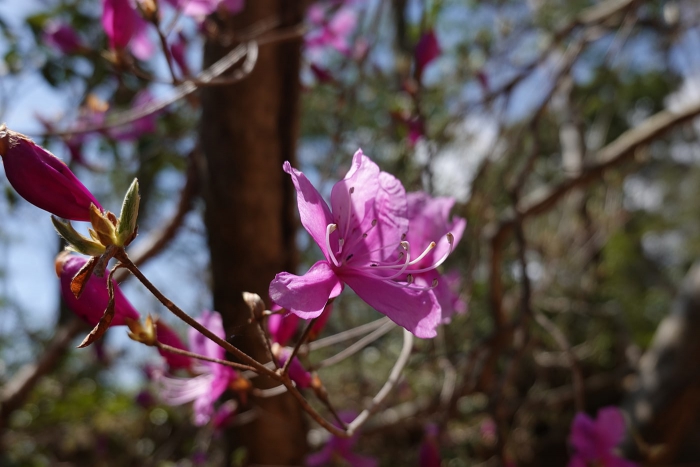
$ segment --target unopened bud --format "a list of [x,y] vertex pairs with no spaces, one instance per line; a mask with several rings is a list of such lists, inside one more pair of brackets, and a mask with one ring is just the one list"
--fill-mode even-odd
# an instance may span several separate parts
[[79,221],[88,221],[90,217],[90,207],[92,203],[99,208],[100,204],[95,198],[70,170],[67,165],[51,153],[38,145],[24,135],[10,130],[3,123],[0,127],[0,154],[2,158],[7,179],[20,196],[32,204],[61,218]]

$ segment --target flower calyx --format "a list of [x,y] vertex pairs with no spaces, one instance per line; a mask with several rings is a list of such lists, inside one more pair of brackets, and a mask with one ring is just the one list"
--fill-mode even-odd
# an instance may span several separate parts
[[129,329],[128,336],[133,340],[149,346],[156,346],[158,342],[156,330],[156,325],[155,321],[151,315],[148,314],[143,325],[140,320],[125,318],[126,323]]

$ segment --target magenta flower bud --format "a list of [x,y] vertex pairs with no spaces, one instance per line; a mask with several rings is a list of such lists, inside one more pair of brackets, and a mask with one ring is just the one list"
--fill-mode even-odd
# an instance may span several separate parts
[[79,221],[88,221],[91,203],[101,208],[100,204],[90,192],[61,160],[23,135],[7,129],[3,123],[0,127],[0,151],[7,179],[20,196],[32,204],[62,218]]
[[[104,277],[90,276],[79,299],[74,296],[70,288],[71,281],[89,259],[85,257],[62,253],[56,259],[56,272],[61,282],[60,289],[62,297],[71,311],[92,326],[96,326],[108,306],[109,298],[107,286],[108,271],[106,269]],[[113,281],[115,300],[115,313],[110,326],[126,325],[126,319],[139,320],[140,316],[123,294],[116,282]]]
[[416,76],[420,77],[427,66],[430,63],[441,54],[441,49],[434,31],[431,29],[422,36],[415,47],[415,56]]
[[[289,366],[288,373],[291,380],[300,388],[306,388],[310,386],[313,378],[311,374],[303,366],[295,356]],[[284,366],[289,358],[291,351],[289,348],[284,348],[280,346],[274,346],[272,351],[276,353],[280,366]]]
[[[156,327],[156,334],[159,342],[181,350],[188,350],[187,346],[182,341],[176,332],[162,321],[158,321]],[[189,369],[192,364],[192,360],[188,357],[159,349],[159,352],[166,361],[171,370],[184,369]]]
[[431,423],[427,425],[426,424],[424,437],[419,452],[419,467],[440,467],[441,463],[441,457],[439,447],[439,439],[438,441],[439,431],[437,425]]
[[58,21],[53,20],[47,22],[44,28],[42,37],[45,43],[65,54],[73,54],[85,48],[82,42],[73,28],[66,24]]
[[[287,344],[296,332],[300,319],[297,315],[284,311],[282,312],[271,315],[268,319],[268,328],[273,342],[275,342],[283,346]],[[281,310],[281,307],[274,305],[271,311]]]
[[102,25],[108,38],[110,47],[117,50],[124,49],[129,45],[133,54],[138,58],[144,60],[149,58],[155,50],[153,45],[147,35],[147,23],[138,13],[135,8],[128,0],[103,0],[103,11],[101,19]]

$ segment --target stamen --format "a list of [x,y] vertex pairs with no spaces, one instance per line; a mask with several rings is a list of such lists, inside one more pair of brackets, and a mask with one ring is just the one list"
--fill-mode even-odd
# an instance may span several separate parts
[[331,260],[337,268],[341,265],[337,260],[333,252],[332,248],[330,244],[330,236],[337,228],[337,224],[328,224],[326,234],[326,248]]
[[422,260],[432,249],[436,247],[436,244],[433,240],[428,246],[419,257],[411,261],[411,265],[415,264]]
[[447,233],[446,236],[448,240],[450,247],[448,251],[445,255],[432,265],[428,267],[416,270],[411,270],[412,273],[420,273],[429,271],[434,269],[440,266],[447,258],[451,254],[453,250],[454,242],[454,237],[452,233]]

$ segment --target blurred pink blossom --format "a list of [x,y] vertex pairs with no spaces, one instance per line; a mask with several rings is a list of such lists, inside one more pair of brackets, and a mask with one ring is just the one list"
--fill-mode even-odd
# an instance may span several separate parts
[[73,54],[85,48],[81,40],[73,28],[67,24],[56,20],[50,20],[44,25],[42,37],[44,42],[64,54]]
[[569,441],[574,451],[568,465],[570,467],[586,467],[594,464],[603,467],[634,467],[639,464],[620,457],[615,453],[615,449],[625,436],[626,424],[622,412],[616,407],[603,407],[598,412],[595,421],[586,414],[581,412],[576,414],[573,421]]
[[[195,424],[199,426],[204,425],[214,416],[214,405],[219,398],[238,378],[237,372],[231,367],[208,361],[196,360],[191,369],[198,375],[191,378],[181,378],[160,374],[155,378],[159,391],[160,398],[169,405],[179,405],[193,401],[193,419]],[[209,357],[219,359],[225,359],[225,352],[223,348],[192,328],[189,331],[189,341],[192,352]],[[205,311],[197,321],[221,338],[225,338],[225,334],[220,313]]]
[[436,35],[434,30],[430,29],[423,34],[416,45],[414,55],[415,53],[415,63],[416,75],[419,80],[427,66],[434,60],[439,57],[442,52]]
[[[321,451],[307,456],[306,461],[306,466],[313,467],[332,465],[334,461],[341,460],[353,467],[375,467],[379,465],[378,460],[372,457],[364,456],[353,453],[352,451],[358,439],[358,433],[349,438],[340,438],[335,436],[331,436]],[[351,412],[340,412],[339,417],[345,423],[351,423],[355,417],[355,414]]]
[[126,49],[128,45],[134,56],[142,60],[146,60],[153,55],[155,48],[148,36],[147,28],[148,24],[140,15],[136,8],[136,5],[128,0],[103,0],[103,11],[101,19],[102,25],[107,36],[111,49],[120,50]]

